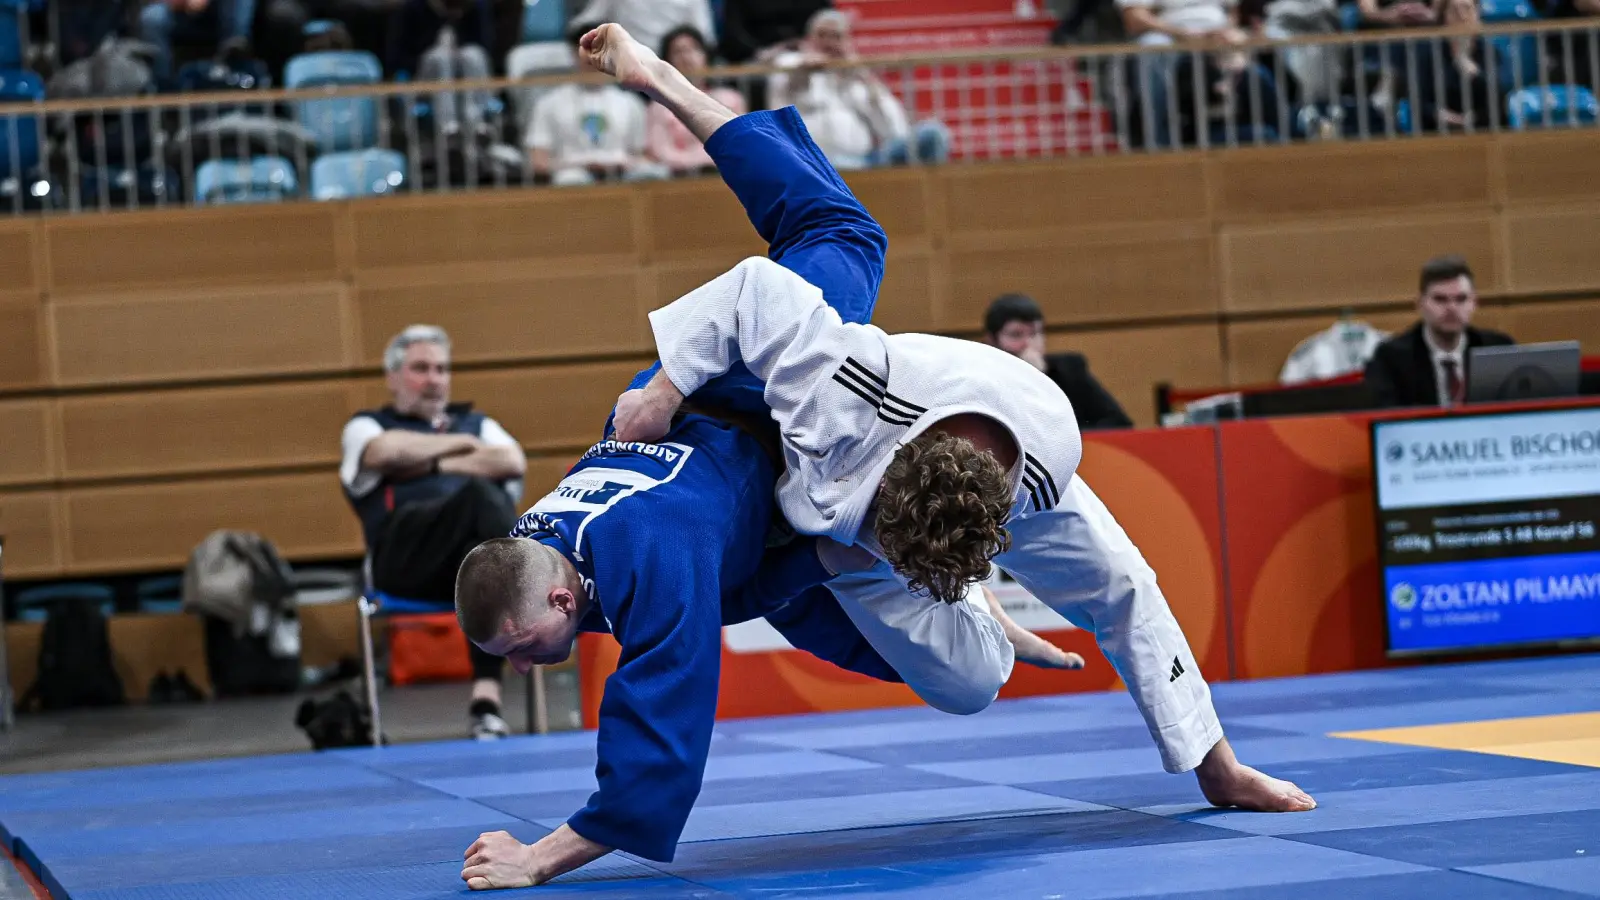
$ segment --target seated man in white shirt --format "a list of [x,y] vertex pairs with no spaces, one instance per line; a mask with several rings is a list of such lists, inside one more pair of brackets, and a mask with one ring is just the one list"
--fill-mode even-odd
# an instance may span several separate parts
[[[450,341],[443,329],[416,324],[395,335],[385,353],[384,364],[392,401],[382,408],[357,412],[343,428],[340,476],[347,499],[361,523],[370,565],[372,586],[390,596],[437,603],[447,610],[453,602],[455,573],[468,552],[484,540],[504,535],[516,521],[526,460],[520,445],[493,419],[465,404],[450,404]],[[510,730],[501,715],[502,660],[467,643],[474,673],[469,710],[470,734],[481,741],[506,736]]]
[[[631,181],[664,178],[669,174],[665,167],[645,159],[646,117],[645,100],[612,84],[567,83],[544,93],[534,106],[524,141],[530,168],[536,176],[558,186],[591,184],[602,179],[620,178]],[[581,54],[577,54],[580,73],[590,71]],[[574,46],[581,35],[574,32],[571,39]]]
[[670,33],[682,28],[692,28],[709,42],[714,40],[716,31],[710,0],[589,0],[588,4],[572,17],[572,31],[579,34],[605,23],[615,23],[625,29],[635,40],[650,48],[662,47]]
[[849,17],[831,9],[816,13],[809,21],[803,50],[778,56],[776,65],[791,71],[774,75],[769,83],[769,105],[774,109],[794,105],[814,140],[837,169],[855,169],[908,162],[941,163],[949,157],[950,134],[947,127],[933,119],[912,124],[902,103],[875,73],[866,67],[820,69],[821,64],[859,61],[850,33]]

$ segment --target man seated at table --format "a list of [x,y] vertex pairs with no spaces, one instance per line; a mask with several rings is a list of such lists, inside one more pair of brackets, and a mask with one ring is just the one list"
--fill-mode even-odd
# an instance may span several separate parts
[[1422,268],[1417,306],[1421,318],[1413,326],[1378,345],[1365,370],[1365,380],[1378,407],[1457,406],[1465,401],[1468,350],[1479,347],[1511,345],[1514,339],[1498,331],[1475,328],[1469,324],[1477,306],[1473,274],[1465,259],[1457,255],[1444,255],[1428,261]]

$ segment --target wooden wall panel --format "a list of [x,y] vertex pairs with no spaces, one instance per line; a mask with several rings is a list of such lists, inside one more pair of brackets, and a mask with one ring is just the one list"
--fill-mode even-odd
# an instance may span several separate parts
[[1595,141],[1593,133],[1586,130],[1577,132],[1553,132],[1518,135],[1515,140],[1501,140],[1498,144],[1504,176],[1504,201],[1509,204],[1573,200],[1600,197],[1600,177],[1596,177]]
[[1475,321],[1509,334],[1521,344],[1564,340],[1579,340],[1584,355],[1600,354],[1600,299],[1590,299],[1487,307],[1481,310]]
[[722,261],[724,271],[745,256],[765,255],[767,247],[755,231],[741,205],[719,177],[649,185],[640,195],[648,239],[647,252],[651,261],[689,257],[708,257]]
[[1008,163],[950,167],[939,175],[944,190],[945,216],[951,234],[1054,229],[1092,225],[1202,220],[1207,213],[1203,167],[1199,156],[1165,156],[1127,159],[1039,163]]
[[1228,226],[1220,235],[1223,308],[1240,312],[1352,306],[1409,300],[1416,296],[1418,274],[1424,261],[1441,253],[1460,253],[1472,264],[1480,292],[1499,291],[1502,279],[1497,259],[1494,222],[1486,213],[1449,217],[1380,217],[1291,225]]
[[650,282],[650,296],[642,298],[640,318],[646,341],[653,352],[653,346],[647,320],[644,315],[652,310],[671,303],[725,273],[740,261],[743,257],[729,260],[676,262],[662,263],[652,266],[648,275]]
[[936,258],[930,253],[898,253],[889,255],[885,268],[885,275],[871,322],[889,333],[930,330],[935,318],[933,311],[936,307]]
[[1155,425],[1154,388],[1157,383],[1192,384],[1222,384],[1223,373],[1220,331],[1215,325],[1182,325],[1127,329],[1113,329],[1049,335],[1049,347],[1052,352],[1069,350],[1085,353],[1092,373],[1117,399],[1137,426]]
[[[1334,324],[1337,318],[1316,316],[1229,323],[1224,327],[1228,385],[1251,385],[1276,383],[1284,365],[1293,349],[1302,341]],[[1388,313],[1361,313],[1356,319],[1391,334],[1410,326],[1418,318],[1413,311]]]
[[923,168],[906,168],[873,172],[870,177],[862,177],[864,173],[854,173],[846,179],[847,185],[862,205],[892,238],[891,248],[898,242],[912,243],[920,242],[932,233],[930,202],[933,194],[932,185],[935,179],[930,170]]
[[35,298],[6,295],[0,301],[0,389],[36,387],[47,382],[45,358],[44,313]]
[[0,272],[5,273],[4,291],[38,291],[41,287],[36,274],[35,259],[35,244],[38,234],[36,223],[29,219],[15,219],[0,225]]
[[935,323],[939,329],[973,329],[979,327],[988,304],[1000,294],[1017,290],[1035,297],[1051,324],[1106,321],[1213,313],[1216,308],[1211,234],[1203,225],[1088,230],[1023,236],[994,235],[953,241],[948,256],[951,290]]
[[141,702],[146,699],[153,679],[161,672],[185,671],[196,687],[209,694],[211,690],[205,652],[203,622],[198,616],[187,614],[118,614],[108,621],[108,633],[113,663],[123,683],[125,693],[130,702]]
[[633,193],[627,189],[603,187],[577,191],[515,190],[349,205],[355,243],[355,262],[358,270],[472,265],[572,257],[632,255],[638,251],[633,224]]
[[1296,152],[1251,149],[1211,155],[1209,165],[1216,215],[1220,222],[1271,216],[1297,218],[1402,209],[1424,210],[1444,205],[1463,205],[1486,212],[1490,198],[1488,177],[1491,146],[1485,138],[1446,141],[1349,143],[1293,148]]
[[3,568],[6,578],[50,577],[61,572],[65,559],[61,541],[60,508],[56,494],[48,491],[0,493],[0,537],[4,538]]
[[586,363],[489,372],[466,372],[456,375],[452,388],[453,397],[473,401],[476,407],[500,422],[524,447],[534,450],[586,448],[600,439],[606,416],[633,375],[649,364],[646,360],[631,362]]
[[229,293],[197,292],[137,298],[106,296],[80,302],[52,304],[59,383],[71,385],[214,378],[340,369],[348,366],[342,308],[344,287],[335,282],[295,288],[263,289]]
[[582,454],[577,452],[557,455],[530,457],[526,476],[524,482],[523,507],[530,507],[556,487],[571,467]]
[[50,402],[43,400],[26,400],[22,401],[0,402],[0,484],[46,481],[54,477],[56,469],[54,457],[54,411]]
[[182,567],[195,546],[216,528],[255,531],[272,540],[287,558],[355,557],[364,552],[358,523],[343,497],[336,474],[331,473],[229,478],[129,486],[69,489],[64,496],[67,525],[67,563],[77,571],[104,572]]
[[341,205],[296,203],[279,205],[233,206],[222,209],[54,217],[47,221],[52,293],[88,292],[93,293],[164,286],[204,285],[209,287],[267,282],[329,281],[339,276],[335,247],[336,218]]
[[362,397],[355,384],[340,380],[314,383],[71,397],[61,400],[64,475],[70,479],[169,474],[313,464],[335,465],[340,457],[339,435]]
[[455,361],[480,361],[597,354],[644,350],[648,345],[638,301],[638,281],[632,270],[582,270],[527,276],[481,278],[463,281],[418,283],[406,280],[361,289],[358,300],[363,363],[379,366],[387,343],[409,324],[426,323],[441,326],[450,333]]
[[1567,291],[1600,288],[1600,254],[1597,250],[1596,236],[1600,234],[1600,208],[1590,205],[1576,208],[1512,208],[1505,212],[1511,288],[1515,292]]
[[36,679],[38,670],[38,656],[42,639],[43,623],[27,622],[9,622],[5,628],[6,653],[9,682],[14,697],[18,697],[28,689]]

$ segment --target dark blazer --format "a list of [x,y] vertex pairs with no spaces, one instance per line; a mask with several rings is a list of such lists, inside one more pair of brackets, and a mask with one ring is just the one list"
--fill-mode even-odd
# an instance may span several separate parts
[[[1423,326],[1420,322],[1379,344],[1366,367],[1364,378],[1377,407],[1439,406],[1441,400],[1430,351],[1423,335]],[[1510,345],[1515,341],[1505,333],[1468,326],[1465,336],[1467,348]],[[1465,366],[1462,374],[1463,380],[1468,378]]]
[[1090,373],[1086,359],[1082,354],[1065,352],[1047,355],[1045,372],[1066,394],[1072,406],[1080,430],[1085,430],[1132,427],[1132,421],[1117,401]]

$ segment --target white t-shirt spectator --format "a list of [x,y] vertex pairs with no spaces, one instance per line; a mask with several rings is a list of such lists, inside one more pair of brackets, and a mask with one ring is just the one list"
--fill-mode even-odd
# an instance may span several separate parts
[[620,25],[636,40],[653,52],[660,53],[662,40],[670,31],[683,26],[693,26],[708,43],[715,43],[715,29],[709,0],[593,0],[570,21],[578,25],[613,23]]
[[600,86],[565,84],[540,97],[535,106],[525,138],[525,147],[549,151],[553,167],[623,166],[639,157],[646,145],[645,108],[643,99],[612,85]]
[[[1162,24],[1174,29],[1190,33],[1206,33],[1229,27],[1231,23],[1230,10],[1237,6],[1237,0],[1116,0],[1118,10],[1143,7],[1151,10]],[[1165,38],[1163,34],[1156,38]]]
[[[909,134],[910,127],[906,111],[898,99],[880,82],[870,82],[864,70],[859,74],[850,70],[839,69],[775,74],[769,82],[769,104],[774,110],[790,105],[795,106],[814,141],[837,168],[860,168],[868,164],[868,158],[877,148]],[[775,62],[781,68],[796,68],[804,58],[799,52],[780,55]]]
[[[339,473],[341,481],[352,496],[359,498],[377,488],[382,480],[381,473],[361,468],[361,458],[368,443],[383,433],[384,429],[377,420],[366,416],[356,416],[347,423],[341,436],[342,458]],[[477,437],[488,446],[517,446],[518,442],[493,418],[485,417]],[[523,485],[520,480],[506,482],[505,488],[515,502],[520,499]]]

